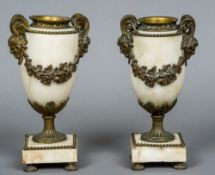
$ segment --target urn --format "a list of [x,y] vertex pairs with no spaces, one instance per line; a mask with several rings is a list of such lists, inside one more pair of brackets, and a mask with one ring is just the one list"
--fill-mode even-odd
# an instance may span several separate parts
[[132,84],[140,105],[147,111],[151,113],[153,122],[151,130],[141,134],[141,140],[150,143],[150,142],[157,143],[171,142],[175,139],[175,135],[165,130],[163,124],[164,114],[170,111],[175,105],[184,82],[186,64],[190,57],[195,53],[195,49],[198,44],[198,40],[194,37],[195,27],[195,20],[189,15],[182,16],[179,24],[177,24],[177,18],[166,16],[153,16],[143,17],[138,19],[132,15],[125,15],[121,21],[121,26],[122,36],[117,40],[121,51],[128,60],[131,69],[130,70]]
[[35,110],[41,114],[44,121],[44,128],[42,132],[34,135],[32,139],[35,143],[50,144],[66,141],[67,137],[66,135],[60,132],[56,131],[54,124],[55,114],[62,110],[68,101],[70,94],[76,75],[79,60],[87,51],[90,40],[87,35],[89,30],[89,21],[83,14],[74,14],[71,18],[62,16],[48,16],[44,15],[30,16],[32,23],[29,25],[28,21],[21,15],[16,15],[11,18],[10,28],[12,35],[8,41],[10,51],[15,57],[17,59],[20,66],[23,83],[27,95],[28,101],[33,108]]

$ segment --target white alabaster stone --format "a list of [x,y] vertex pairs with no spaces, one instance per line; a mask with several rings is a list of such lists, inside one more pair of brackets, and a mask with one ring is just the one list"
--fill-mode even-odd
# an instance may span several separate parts
[[[39,64],[45,67],[49,66],[51,64],[55,67],[62,63],[66,62],[70,62],[74,63],[75,55],[77,54],[78,50],[78,41],[79,33],[71,34],[60,34],[56,35],[50,34],[40,34],[36,33],[26,32],[26,38],[28,42],[27,47],[27,53],[29,57],[32,61],[33,65],[35,65]],[[62,30],[57,30],[60,31]]]
[[[187,160],[187,154],[186,147],[180,137],[178,133],[175,133],[175,138],[173,141],[160,143],[150,142],[145,141],[141,140],[141,134],[134,134],[134,138],[131,138],[131,159],[133,163],[141,163],[160,162],[173,162],[171,163],[178,162],[186,162]],[[157,145],[162,145],[160,146],[155,146]]]
[[[32,64],[36,66],[37,65],[41,65],[44,67],[51,65],[58,68],[61,63],[70,62],[75,63],[75,56],[78,52],[78,39],[79,33],[71,34],[64,34],[52,35],[33,33],[27,32],[26,37],[28,42],[27,47],[27,53],[30,59],[32,59]],[[26,91],[28,98],[31,102],[35,101],[40,104],[44,105],[48,102],[53,101],[58,104],[66,100],[69,96],[76,76],[76,72],[72,72],[72,77],[64,83],[58,84],[52,81],[51,85],[47,86],[43,84],[37,79],[33,77],[34,76],[29,77],[24,65],[25,61],[22,62],[21,69],[21,73],[23,81],[24,87]],[[36,30],[42,30],[41,28]],[[67,30],[71,30],[73,29],[65,29]],[[30,28],[33,29],[35,28]]]
[[[182,39],[182,35],[166,37],[153,37],[133,36],[133,52],[138,62],[138,66],[147,66],[148,70],[155,66],[159,69],[164,65],[173,64],[177,64],[179,58],[182,54],[181,45]],[[185,73],[185,67],[183,64],[181,73],[177,75],[177,79],[172,83],[166,86],[161,86],[155,82],[155,86],[152,88],[145,85],[144,81],[140,80],[137,76],[135,78],[131,70],[131,77],[133,86],[136,94],[143,104],[146,104],[147,102],[151,102],[155,105],[161,105],[165,102],[171,104],[178,96],[180,92],[183,85]],[[152,34],[157,32],[151,32]],[[169,32],[163,32],[164,34]]]
[[[23,148],[22,155],[22,163],[25,164],[33,164],[52,163],[73,163],[77,162],[78,153],[77,150],[77,140],[75,142],[74,138],[74,135],[69,135],[68,133],[67,138],[67,140],[61,142],[50,144],[46,144],[36,143],[32,140],[32,136],[29,137],[27,141],[27,147],[31,149],[29,149]],[[63,147],[72,146],[74,148],[63,148]],[[57,148],[55,147],[62,147],[62,148],[55,149]],[[44,149],[39,149],[42,148]]]

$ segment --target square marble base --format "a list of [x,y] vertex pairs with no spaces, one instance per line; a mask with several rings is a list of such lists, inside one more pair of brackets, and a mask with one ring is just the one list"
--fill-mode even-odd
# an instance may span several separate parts
[[175,133],[175,138],[173,141],[161,143],[157,143],[149,142],[141,140],[141,134],[132,134],[131,139],[131,157],[132,163],[146,163],[159,162],[180,163],[186,163],[187,159],[186,151],[186,147],[182,137],[180,133]]
[[75,135],[71,135],[69,134],[65,136],[67,136],[67,140],[60,142],[51,144],[47,144],[35,143],[32,139],[32,135],[26,135],[25,138],[25,143],[24,147],[22,151],[22,163],[25,164],[29,165],[36,164],[57,163],[73,163],[77,162],[77,154],[78,156],[77,149],[77,139]]

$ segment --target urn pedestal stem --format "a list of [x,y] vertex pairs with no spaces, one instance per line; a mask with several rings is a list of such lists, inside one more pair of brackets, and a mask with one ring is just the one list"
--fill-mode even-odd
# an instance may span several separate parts
[[151,116],[152,118],[152,127],[150,131],[142,134],[141,137],[141,139],[146,141],[153,142],[165,142],[172,141],[174,139],[174,135],[172,133],[165,131],[163,125],[164,115],[153,115]]
[[51,116],[46,116],[42,115],[44,116],[42,117],[44,121],[44,128],[42,132],[33,136],[33,140],[38,143],[43,143],[47,144],[54,143],[66,140],[66,135],[62,133],[56,131],[54,123],[55,117],[55,115]]

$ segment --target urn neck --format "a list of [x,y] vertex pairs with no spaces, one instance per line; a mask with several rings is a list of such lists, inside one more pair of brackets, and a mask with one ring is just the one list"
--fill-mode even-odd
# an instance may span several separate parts
[[168,31],[176,30],[177,28],[177,18],[173,17],[165,16],[150,16],[146,17],[143,17],[138,20],[140,24],[139,23],[138,30],[147,31],[160,31],[158,32],[165,31],[163,32]]
[[30,16],[30,18],[32,21],[33,22],[29,25],[32,27],[38,28],[53,29],[62,29],[71,28],[71,26],[69,26],[69,22],[72,20],[68,17],[62,16],[51,16],[41,15],[37,15],[35,16]]

